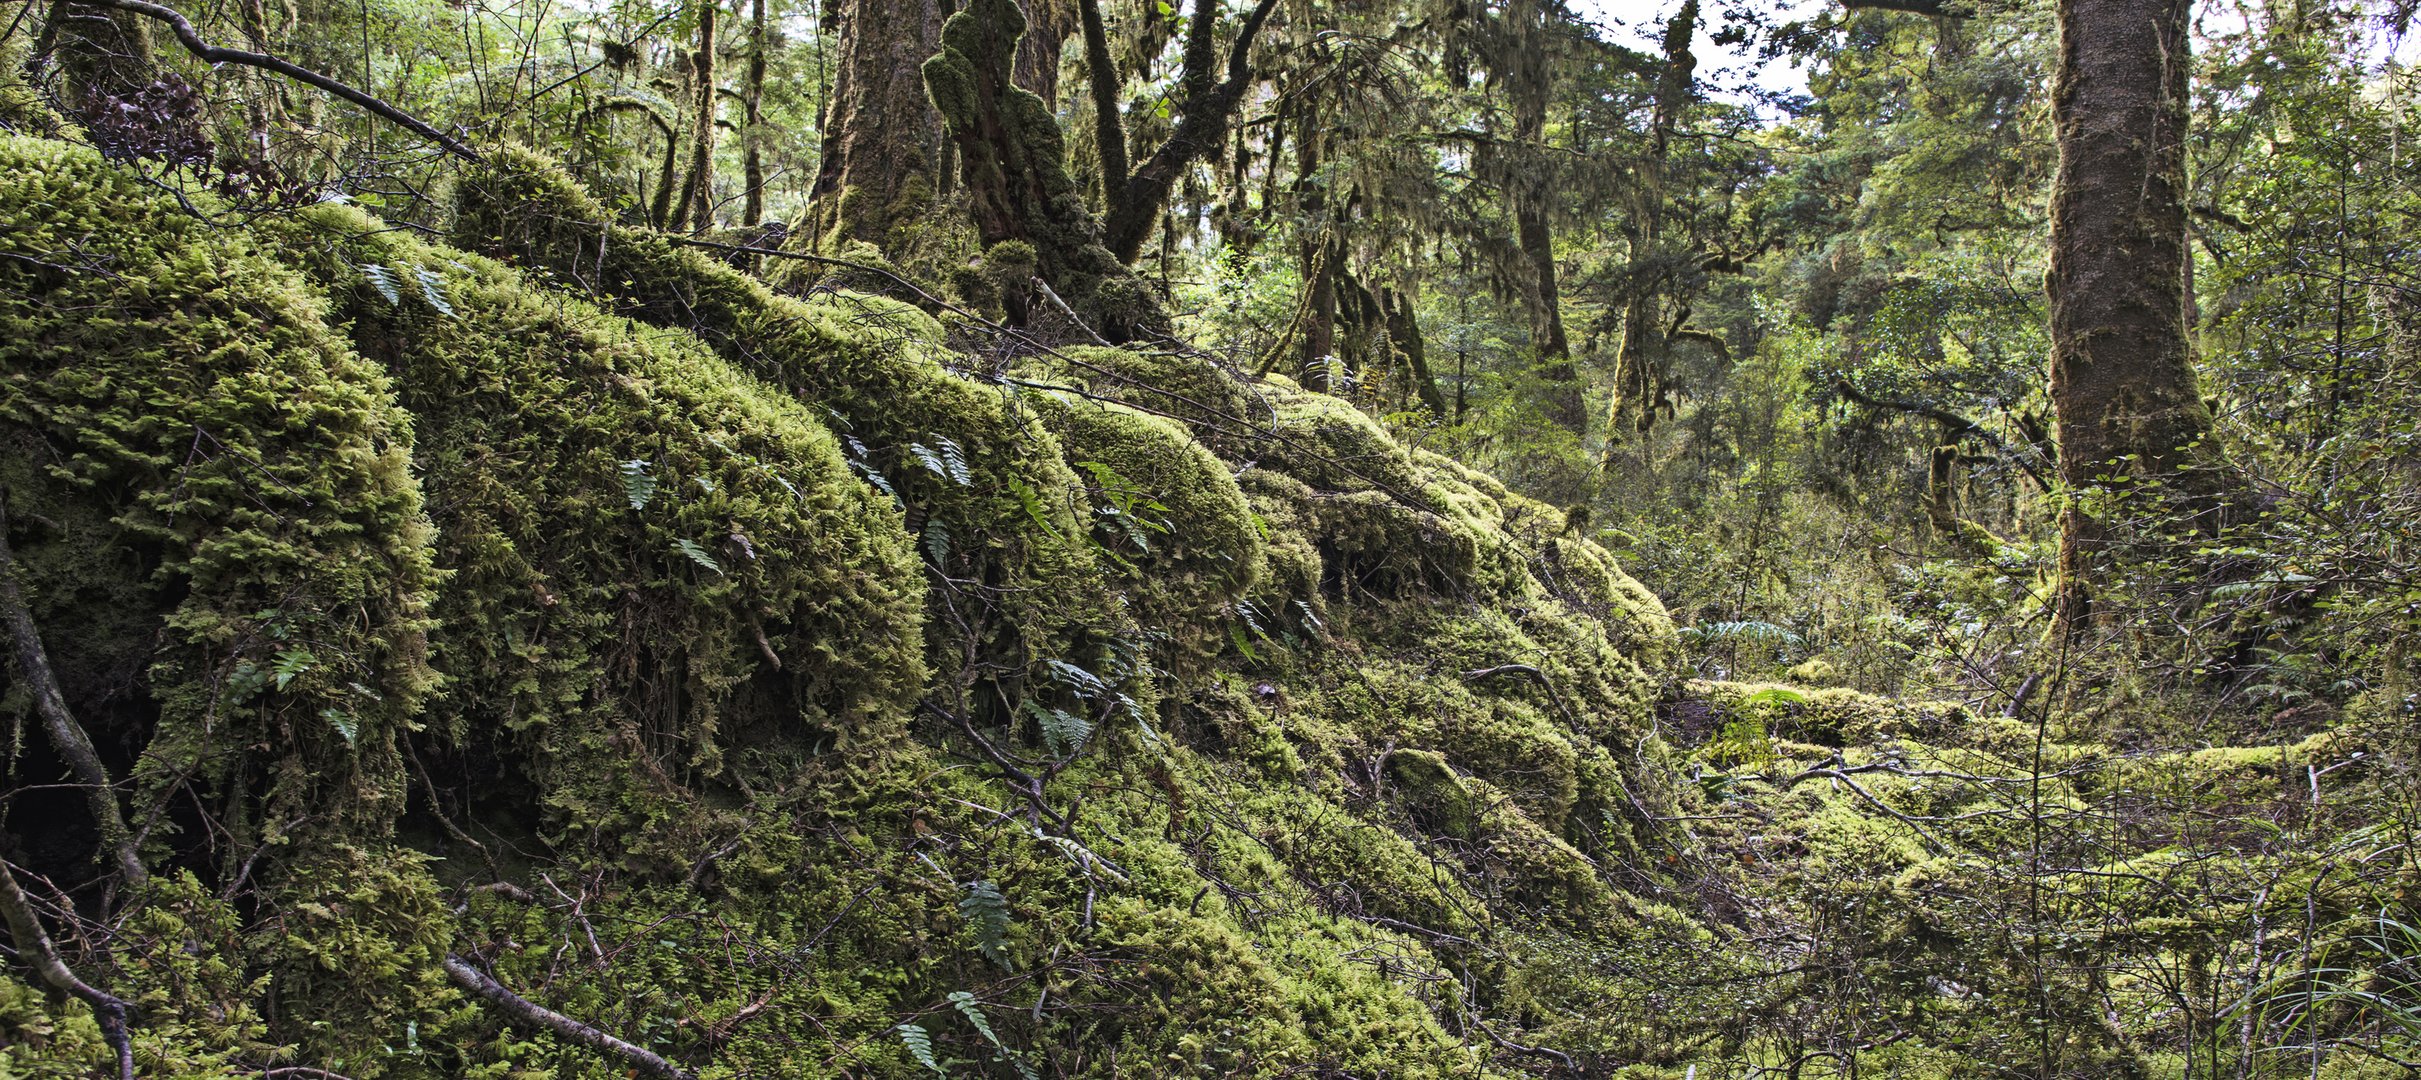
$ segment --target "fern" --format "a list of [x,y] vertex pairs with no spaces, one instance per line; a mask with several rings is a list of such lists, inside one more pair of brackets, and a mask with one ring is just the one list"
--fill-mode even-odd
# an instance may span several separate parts
[[948,1071],[936,1058],[930,1034],[921,1026],[911,1023],[902,1023],[896,1029],[902,1043],[914,1059],[937,1075],[947,1077]]
[[952,549],[951,538],[947,529],[939,519],[928,520],[923,532],[922,538],[925,551],[931,558],[935,569],[946,569]]
[[1022,702],[1023,709],[1035,719],[1044,739],[1046,747],[1054,758],[1068,758],[1079,752],[1088,744],[1093,732],[1093,726],[1083,718],[1058,708],[1040,705],[1030,698]]
[[676,548],[693,562],[705,569],[719,575],[724,572],[718,562],[701,546],[686,538],[675,538],[673,542]]
[[445,294],[443,277],[424,267],[414,267],[413,273],[424,299],[433,309],[450,318],[459,317]]
[[648,472],[649,463],[643,459],[634,459],[623,462],[620,467],[623,489],[632,510],[644,510],[658,491],[658,481]]
[[989,1023],[974,995],[966,991],[954,991],[947,998],[996,1051],[995,1059],[1011,1065],[1024,1080],[1039,1080],[1035,1071],[1020,1058],[1009,1050]]
[[933,440],[940,445],[938,450],[920,443],[911,443],[909,448],[913,456],[930,472],[961,487],[971,487],[973,480],[971,470],[962,450],[955,442],[943,436],[935,435]]
[[965,887],[966,895],[959,901],[958,911],[975,931],[979,951],[990,961],[1004,970],[1015,971],[1015,965],[1006,948],[1006,938],[1011,926],[1009,909],[1005,897],[993,883],[987,880],[970,881]]
[[1033,487],[1020,478],[1010,477],[1008,483],[1011,491],[1018,499],[1028,519],[1054,539],[1062,538],[1060,533],[1051,522],[1039,495]]
[[392,306],[400,307],[402,299],[398,281],[394,273],[382,264],[362,264],[359,268],[376,291]]
[[331,707],[322,710],[321,715],[344,739],[348,747],[355,746],[358,733],[358,720],[351,714],[336,708]]
[[1085,698],[1107,693],[1110,689],[1109,685],[1093,672],[1059,659],[1047,659],[1044,664],[1052,677]]

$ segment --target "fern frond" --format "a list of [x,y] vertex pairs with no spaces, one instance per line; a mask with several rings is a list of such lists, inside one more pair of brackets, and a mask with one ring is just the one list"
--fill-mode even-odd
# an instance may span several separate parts
[[1015,971],[1015,965],[1006,948],[1006,939],[1011,927],[1010,914],[1005,895],[988,879],[968,882],[958,908],[961,915],[975,931],[979,951],[990,961],[1004,970]]
[[658,491],[658,481],[648,472],[649,464],[645,459],[635,459],[622,462],[620,467],[623,489],[632,510],[644,510]]
[[911,1023],[899,1024],[896,1030],[903,1044],[914,1059],[937,1075],[946,1077],[948,1073],[946,1068],[937,1060],[929,1032],[921,1026]]

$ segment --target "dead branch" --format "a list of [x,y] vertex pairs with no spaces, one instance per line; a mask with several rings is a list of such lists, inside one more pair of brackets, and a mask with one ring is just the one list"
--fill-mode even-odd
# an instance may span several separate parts
[[694,1080],[693,1075],[653,1052],[527,1000],[506,987],[456,954],[449,954],[441,961],[445,971],[457,984],[506,1013],[513,1021],[621,1059],[640,1073],[663,1080]]
[[131,1042],[127,1027],[130,1008],[127,1002],[82,981],[65,963],[41,926],[31,904],[6,863],[0,861],[0,917],[4,917],[20,958],[26,961],[50,987],[85,1002],[93,1010],[105,1039],[116,1053],[119,1080],[135,1080]]
[[388,120],[438,144],[443,150],[477,163],[482,156],[463,143],[405,111],[366,92],[273,55],[212,46],[205,42],[190,21],[177,10],[145,0],[80,0],[85,3],[131,12],[168,24],[183,47],[196,58],[211,64],[234,64],[266,70],[306,84],[347,100],[376,116]]
[[79,785],[83,787],[105,845],[109,846],[128,887],[139,890],[147,881],[148,876],[116,800],[115,788],[90,738],[69,709],[16,578],[15,558],[6,538],[8,519],[4,501],[0,501],[0,620],[7,623],[16,664],[55,748],[66,760]]

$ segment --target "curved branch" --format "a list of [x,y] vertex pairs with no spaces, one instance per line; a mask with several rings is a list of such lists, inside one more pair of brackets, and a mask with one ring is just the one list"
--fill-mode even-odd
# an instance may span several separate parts
[[527,1000],[506,987],[459,956],[448,953],[441,962],[445,971],[459,986],[500,1009],[520,1023],[586,1047],[615,1056],[639,1072],[659,1080],[694,1080],[693,1075],[653,1052]]
[[[1116,199],[1105,199],[1108,208],[1103,225],[1105,246],[1123,262],[1132,262],[1140,253],[1176,183],[1188,166],[1223,147],[1230,121],[1253,77],[1250,59],[1251,45],[1276,6],[1276,0],[1258,0],[1241,24],[1227,57],[1225,78],[1214,85],[1208,68],[1212,52],[1207,29],[1189,38],[1186,65],[1179,82],[1187,89],[1179,122],[1167,140],[1129,176],[1112,179],[1105,173],[1105,190],[1115,191]],[[1194,17],[1199,28],[1215,21],[1216,0],[1199,0]]]
[[104,1038],[116,1054],[120,1080],[134,1080],[131,1042],[127,1030],[130,1006],[122,999],[85,983],[67,966],[41,926],[31,904],[5,862],[0,862],[0,918],[5,920],[18,953],[52,989],[82,1000],[94,1011]]
[[5,505],[0,503],[0,621],[6,622],[16,665],[53,744],[84,791],[99,830],[129,888],[140,889],[147,880],[147,872],[118,805],[115,787],[88,733],[74,717],[50,663],[37,626],[18,583],[14,553],[7,540],[8,517]]
[[211,64],[231,63],[273,72],[328,92],[438,144],[445,151],[477,163],[482,157],[468,146],[409,113],[366,92],[273,55],[207,45],[191,22],[177,10],[146,0],[78,0],[84,3],[140,14],[169,25],[182,46],[195,57]]

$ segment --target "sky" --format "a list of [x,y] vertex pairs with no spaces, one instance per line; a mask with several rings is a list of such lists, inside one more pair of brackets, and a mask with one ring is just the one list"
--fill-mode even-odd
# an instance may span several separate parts
[[[1706,12],[1693,50],[1699,58],[1701,76],[1729,86],[1751,81],[1764,90],[1803,93],[1806,89],[1806,73],[1785,59],[1763,64],[1755,57],[1756,41],[1730,47],[1716,46],[1710,39],[1713,30],[1720,25],[1717,4],[1701,3]],[[1660,35],[1662,23],[1679,4],[1681,0],[1568,0],[1581,16],[1608,28],[1611,40],[1653,51]],[[2383,29],[2374,28],[2368,52],[2373,68],[2391,60],[2405,67],[2421,66],[2421,25],[2417,25],[2400,41],[2390,40]],[[1766,9],[1774,22],[1813,17],[1833,0],[1774,0]],[[2202,4],[2204,19],[2225,22],[2231,18],[2233,5],[2222,1]]]

